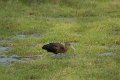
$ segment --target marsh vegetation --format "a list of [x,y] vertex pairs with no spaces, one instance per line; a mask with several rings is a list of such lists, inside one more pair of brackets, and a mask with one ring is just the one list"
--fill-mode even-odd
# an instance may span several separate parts
[[[1,64],[4,62],[0,62],[0,75],[0,79],[5,80],[119,80],[120,78],[120,0],[0,0],[0,56],[0,60],[4,58],[5,59],[11,58],[15,60],[7,64]],[[73,52],[70,48],[67,53],[68,57],[63,55],[59,57],[52,56],[52,53],[45,52],[41,47],[45,44],[51,42],[65,42],[68,41],[74,42],[74,46],[76,50],[76,56],[72,57]],[[13,55],[20,56],[22,61],[26,57],[30,57],[27,62],[22,62],[16,61],[16,59]],[[37,55],[49,55],[43,58],[40,57],[32,58]]]

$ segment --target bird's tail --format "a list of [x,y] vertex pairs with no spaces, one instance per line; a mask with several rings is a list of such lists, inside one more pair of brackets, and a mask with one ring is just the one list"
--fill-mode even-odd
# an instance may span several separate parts
[[45,45],[41,48],[44,49],[45,49]]
[[42,49],[46,49],[47,45],[44,45],[42,48]]

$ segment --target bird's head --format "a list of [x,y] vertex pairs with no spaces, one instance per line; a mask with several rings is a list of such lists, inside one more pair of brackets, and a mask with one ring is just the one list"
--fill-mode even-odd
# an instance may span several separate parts
[[71,43],[69,42],[65,42],[65,46],[71,46]]
[[76,49],[73,47],[74,43],[72,42],[65,42],[65,47],[69,48],[67,47],[69,47],[73,49],[74,53],[76,53]]

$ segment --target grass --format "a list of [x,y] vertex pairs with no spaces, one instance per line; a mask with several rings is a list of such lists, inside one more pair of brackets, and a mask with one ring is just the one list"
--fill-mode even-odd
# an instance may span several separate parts
[[[62,80],[119,80],[120,76],[120,48],[115,48],[111,49],[110,47],[116,45],[120,45],[120,4],[120,0],[84,0],[86,1],[80,0],[38,0],[0,0],[0,46],[9,46],[13,49],[4,54],[10,55],[15,54],[23,56],[33,55],[46,54],[50,54],[40,48],[46,43],[51,42],[64,42],[69,41],[78,42],[74,46],[76,49],[77,57],[73,58],[71,57],[69,58],[65,57],[61,58],[57,58],[49,57],[41,59],[26,63],[13,63],[7,66],[0,65],[0,79],[7,80],[57,80],[55,79]],[[98,56],[98,54],[106,53],[108,52],[112,52],[114,56]],[[29,37],[23,38],[18,38],[17,35],[26,35]],[[38,37],[31,37],[29,36],[37,33]],[[71,54],[74,52],[70,49],[67,54]]]

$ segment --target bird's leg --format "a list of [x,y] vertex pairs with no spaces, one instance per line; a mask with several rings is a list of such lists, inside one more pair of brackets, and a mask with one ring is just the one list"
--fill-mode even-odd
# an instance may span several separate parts
[[61,57],[67,57],[68,56],[67,51],[63,53],[61,53]]
[[55,57],[57,57],[57,53],[55,53]]

